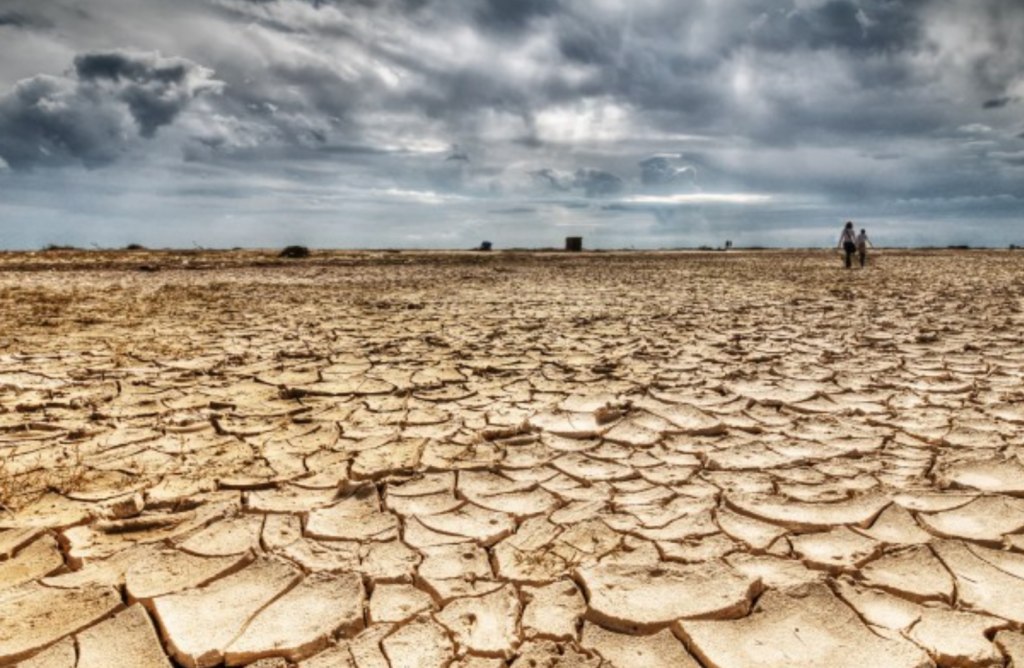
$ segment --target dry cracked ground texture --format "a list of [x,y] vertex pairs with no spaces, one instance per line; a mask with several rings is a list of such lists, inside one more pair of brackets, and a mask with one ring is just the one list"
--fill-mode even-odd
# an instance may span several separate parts
[[830,253],[690,254],[500,254],[328,253],[293,263],[243,253],[6,254],[0,262],[0,665],[29,667],[290,666],[313,668],[827,667],[1024,666],[1024,257],[1006,252],[885,253],[868,270],[844,272]]

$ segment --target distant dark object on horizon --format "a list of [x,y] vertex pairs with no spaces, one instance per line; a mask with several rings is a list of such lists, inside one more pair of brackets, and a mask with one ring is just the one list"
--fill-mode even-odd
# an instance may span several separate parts
[[583,237],[566,237],[565,244],[565,250],[571,252],[578,252],[582,251],[583,245]]
[[950,245],[946,248],[952,250],[970,250],[971,247],[968,245]]
[[42,250],[48,252],[73,251],[78,251],[82,250],[81,248],[71,245],[52,244],[52,243],[47,245]]
[[125,246],[124,250],[129,251],[142,251],[149,250],[145,246],[137,243],[132,243]]
[[488,241],[482,241],[479,247],[479,251],[492,251],[492,242]]
[[310,256],[310,252],[308,248],[304,246],[292,245],[283,249],[279,255],[279,257],[296,259],[303,258],[307,258]]

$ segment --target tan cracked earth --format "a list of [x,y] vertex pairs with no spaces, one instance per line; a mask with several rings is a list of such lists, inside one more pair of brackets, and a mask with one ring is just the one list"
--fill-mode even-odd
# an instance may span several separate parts
[[0,665],[40,668],[215,666],[390,668],[835,667],[1024,666],[1024,257],[1010,252],[885,252],[865,271],[844,271],[833,253],[322,253],[294,262],[257,252],[94,252],[0,254]]

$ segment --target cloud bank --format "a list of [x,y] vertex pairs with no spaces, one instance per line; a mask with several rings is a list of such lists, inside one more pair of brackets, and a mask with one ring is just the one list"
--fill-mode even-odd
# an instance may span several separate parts
[[[960,221],[969,217],[976,245],[1018,242],[1024,185],[1024,45],[1024,7],[1014,0],[727,0],[711,3],[609,0],[184,0],[171,8],[155,0],[94,0],[85,10],[70,0],[10,0],[0,16],[0,185],[0,220],[59,219],[45,193],[55,187],[81,187],[74,225],[50,226],[45,233],[114,239],[128,235],[157,197],[166,219],[130,235],[181,244],[192,234],[230,245],[321,239],[322,245],[473,246],[481,237],[510,245],[551,245],[567,227],[585,232],[598,245],[652,247],[732,241],[771,245],[828,244],[842,220],[853,218],[875,227],[882,242],[939,244],[962,235]],[[96,227],[115,201],[124,220]],[[416,199],[386,196],[397,192],[424,194]],[[409,222],[414,199],[422,210]],[[117,192],[112,180],[134,189]],[[101,197],[93,180],[107,183]]]

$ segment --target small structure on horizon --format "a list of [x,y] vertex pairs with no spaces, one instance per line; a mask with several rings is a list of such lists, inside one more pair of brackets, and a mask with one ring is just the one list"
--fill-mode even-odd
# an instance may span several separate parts
[[492,242],[486,240],[481,242],[478,250],[483,251],[492,251]]
[[582,251],[583,237],[566,237],[565,244],[565,250],[571,252],[578,252]]

